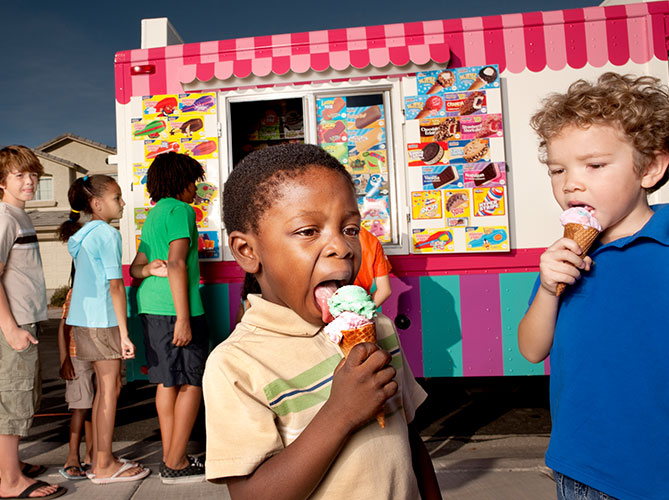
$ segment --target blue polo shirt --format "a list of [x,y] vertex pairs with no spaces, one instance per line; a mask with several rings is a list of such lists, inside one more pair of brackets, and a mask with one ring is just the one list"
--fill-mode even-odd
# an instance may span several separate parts
[[653,206],[655,214],[637,234],[595,247],[589,253],[596,265],[575,284],[567,287],[560,305],[550,357],[550,393],[552,424],[551,440],[546,456],[546,464],[554,470],[620,499],[669,499],[669,475],[667,461],[669,454],[669,335],[667,307],[669,300],[669,204]]

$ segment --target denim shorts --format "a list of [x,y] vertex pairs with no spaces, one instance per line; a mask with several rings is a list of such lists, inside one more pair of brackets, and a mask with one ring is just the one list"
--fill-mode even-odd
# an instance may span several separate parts
[[616,500],[615,498],[558,472],[553,470],[557,491],[557,500]]
[[[31,425],[33,416],[39,405],[41,390],[40,364],[38,346],[30,342],[25,349],[16,352],[7,342],[4,335],[0,330],[0,435],[6,435],[27,436]],[[37,338],[38,330],[38,323],[19,326]]]

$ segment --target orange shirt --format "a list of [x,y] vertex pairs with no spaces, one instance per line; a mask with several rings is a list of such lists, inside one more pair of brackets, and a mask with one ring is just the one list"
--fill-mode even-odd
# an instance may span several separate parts
[[377,237],[362,227],[361,227],[359,236],[362,252],[361,266],[354,284],[365,288],[369,294],[374,281],[374,278],[387,275],[391,270],[391,266]]
[[[67,294],[65,301],[63,305],[61,318],[66,319],[69,312],[70,305],[72,292],[72,288],[71,287]],[[76,346],[75,342],[74,337],[70,330],[70,334],[69,351],[70,357],[76,357]]]

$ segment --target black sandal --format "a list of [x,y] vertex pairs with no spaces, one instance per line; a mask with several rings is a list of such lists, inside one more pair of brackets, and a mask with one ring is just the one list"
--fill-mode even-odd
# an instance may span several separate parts
[[38,480],[33,484],[29,486],[22,492],[18,496],[14,497],[0,497],[1,500],[18,500],[22,499],[31,498],[38,500],[48,500],[56,498],[61,496],[67,492],[67,489],[59,485],[54,493],[47,495],[42,496],[30,497],[30,494],[39,488],[52,485],[43,481]]
[[23,475],[29,478],[35,478],[46,472],[47,468],[42,465],[36,465],[25,463],[21,471]]

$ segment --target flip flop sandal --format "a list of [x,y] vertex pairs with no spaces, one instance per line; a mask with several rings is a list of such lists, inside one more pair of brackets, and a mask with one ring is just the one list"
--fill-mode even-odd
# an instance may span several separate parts
[[[92,471],[92,464],[87,463],[83,465],[83,469],[85,473],[85,478],[92,480],[97,476]],[[119,462],[123,464],[128,464],[133,465],[139,467],[144,467],[138,462],[123,458],[118,458]],[[125,470],[127,470],[127,466],[126,468]]]
[[61,496],[67,492],[67,489],[59,485],[57,489],[54,493],[48,495],[31,497],[30,496],[31,493],[40,488],[46,486],[50,486],[49,484],[43,481],[38,480],[33,484],[29,486],[22,492],[18,496],[14,497],[0,497],[0,500],[18,500],[22,499],[31,498],[39,500],[48,500],[56,498]]
[[[143,479],[149,475],[151,471],[150,469],[139,466],[131,462],[125,462],[119,470],[111,476],[107,478],[98,478],[95,474],[87,473],[87,477],[95,484],[110,484],[114,483],[135,481]],[[131,476],[122,476],[123,472],[136,467],[141,467],[141,472]]]
[[[87,479],[86,473],[82,467],[78,466],[70,466],[59,469],[59,473],[64,477],[69,480],[80,480]],[[75,471],[80,473],[78,474],[74,474],[69,471]]]
[[34,478],[46,472],[47,468],[42,465],[36,465],[25,463],[21,471],[23,475],[29,478]]

